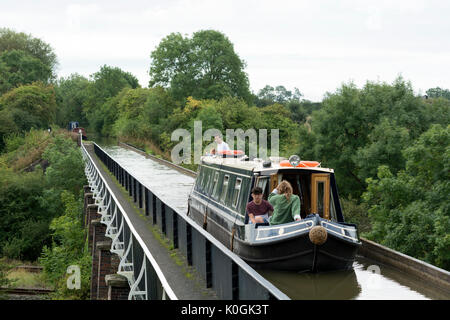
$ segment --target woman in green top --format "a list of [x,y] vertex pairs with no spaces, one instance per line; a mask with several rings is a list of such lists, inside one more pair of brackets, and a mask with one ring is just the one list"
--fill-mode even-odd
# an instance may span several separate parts
[[291,185],[287,180],[283,180],[272,192],[269,196],[268,201],[273,206],[274,210],[272,215],[269,220],[270,225],[276,225],[295,221],[300,220],[300,200],[298,196],[293,193],[293,189]]

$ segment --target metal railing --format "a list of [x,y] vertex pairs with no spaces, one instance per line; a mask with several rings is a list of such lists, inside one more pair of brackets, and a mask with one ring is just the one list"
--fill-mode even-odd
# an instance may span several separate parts
[[[149,187],[141,182],[121,166],[100,147],[93,142],[95,153],[117,180],[128,192],[138,207],[142,209],[153,224],[158,226],[162,232],[185,257],[189,265],[193,266],[206,283],[206,287],[211,288],[220,299],[230,299],[237,300],[254,299],[267,300],[271,299],[290,300],[287,296],[259,274],[238,256],[232,252],[210,234],[198,225],[184,213],[179,212],[156,196]],[[107,185],[83,145],[82,149],[88,160],[86,165],[89,181],[95,188],[96,200],[99,204],[99,211],[102,215],[102,222],[107,225],[107,235],[113,238],[111,251],[118,254],[122,258],[118,273],[126,276],[130,284],[130,299],[155,299],[167,297],[171,299],[177,299],[150,253],[130,223],[128,217]],[[155,280],[162,289],[162,295],[151,291],[155,289]]]
[[142,239],[136,231],[130,221],[125,211],[118,200],[105,181],[104,177],[82,143],[81,147],[83,156],[85,160],[85,173],[95,201],[98,206],[98,212],[101,216],[100,222],[106,225],[106,236],[112,239],[111,251],[119,256],[120,261],[117,273],[126,277],[128,281],[130,288],[128,299],[142,300],[155,299],[163,299],[177,300],[177,298],[156,261]]

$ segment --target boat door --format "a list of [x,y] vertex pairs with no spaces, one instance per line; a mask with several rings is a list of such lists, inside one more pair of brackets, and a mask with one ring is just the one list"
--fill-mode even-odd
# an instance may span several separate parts
[[330,220],[330,174],[311,174],[311,213],[317,213],[321,217]]

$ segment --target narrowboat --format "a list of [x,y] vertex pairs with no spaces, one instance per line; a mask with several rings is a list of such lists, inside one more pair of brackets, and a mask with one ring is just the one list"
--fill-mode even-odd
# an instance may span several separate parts
[[79,134],[81,133],[83,140],[87,140],[86,132],[84,128],[83,127],[79,127],[79,123],[75,121],[70,121],[68,125],[68,131],[73,132]]
[[[361,244],[356,225],[344,221],[333,169],[320,167],[320,163],[312,161],[300,161],[299,156],[292,156],[288,159],[270,157],[269,162],[256,158],[251,160],[245,155],[237,153],[231,156],[207,155],[202,157],[195,183],[188,200],[188,215],[217,239],[253,267],[302,272],[321,272],[351,269],[358,249]],[[254,186],[262,187],[263,197],[266,201],[270,193],[283,180],[287,180],[293,186],[293,193],[300,197],[300,220],[277,225],[265,223],[250,224],[246,208],[247,203],[252,201],[251,191]]]

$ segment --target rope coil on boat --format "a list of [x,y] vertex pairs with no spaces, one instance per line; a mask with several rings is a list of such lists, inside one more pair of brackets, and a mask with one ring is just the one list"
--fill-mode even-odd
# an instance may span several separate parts
[[309,238],[312,243],[316,245],[321,245],[325,243],[327,239],[327,231],[323,226],[317,225],[310,230],[309,234]]

